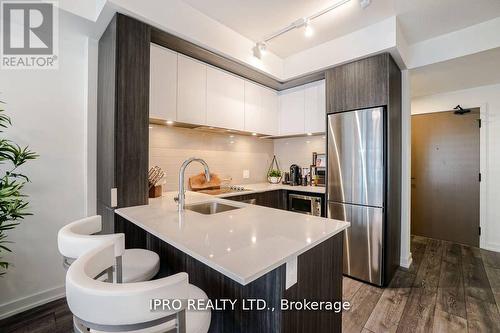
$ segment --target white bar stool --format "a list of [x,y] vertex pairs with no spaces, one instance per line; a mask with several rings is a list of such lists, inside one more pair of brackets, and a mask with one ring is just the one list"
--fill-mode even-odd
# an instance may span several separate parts
[[[102,230],[102,220],[100,215],[95,215],[71,223],[60,229],[58,233],[58,246],[60,253],[64,256],[63,265],[67,270],[73,261],[88,251],[98,246],[111,241],[114,243],[116,256],[115,281],[119,283],[123,282],[125,283],[145,281],[152,279],[158,272],[160,267],[160,260],[158,254],[152,251],[141,249],[129,249],[125,250],[125,235],[121,233],[117,234],[98,235],[94,235]],[[109,280],[112,274],[111,269],[107,271]]]
[[75,260],[68,270],[66,277],[66,296],[69,307],[74,315],[76,328],[84,332],[108,332],[151,333],[167,332],[190,333],[206,333],[209,329],[211,318],[211,311],[190,311],[185,308],[175,311],[151,311],[150,304],[152,299],[182,300],[189,299],[208,299],[207,295],[200,289],[188,283],[188,273],[179,273],[165,278],[143,282],[115,284],[95,280],[94,277],[107,270],[115,263],[114,243],[108,243],[93,249]]

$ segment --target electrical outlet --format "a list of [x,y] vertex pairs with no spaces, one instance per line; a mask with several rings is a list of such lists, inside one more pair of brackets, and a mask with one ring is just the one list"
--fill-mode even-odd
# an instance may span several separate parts
[[250,171],[248,170],[243,170],[243,178],[245,179],[249,179],[250,177]]

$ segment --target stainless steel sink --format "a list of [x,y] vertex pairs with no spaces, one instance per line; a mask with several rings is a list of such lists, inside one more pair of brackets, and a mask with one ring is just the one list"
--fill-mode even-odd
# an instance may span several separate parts
[[193,204],[185,205],[185,209],[188,210],[207,215],[215,214],[223,212],[243,208],[237,206],[229,205],[224,203],[216,202],[205,202],[207,203]]

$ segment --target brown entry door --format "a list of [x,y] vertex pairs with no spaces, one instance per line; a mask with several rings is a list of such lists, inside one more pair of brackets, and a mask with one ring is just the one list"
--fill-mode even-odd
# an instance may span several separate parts
[[412,234],[456,242],[473,246],[479,246],[479,197],[480,193],[479,176],[480,148],[479,109],[472,109],[470,113],[458,115],[451,111],[416,115],[412,115],[412,167],[411,228]]

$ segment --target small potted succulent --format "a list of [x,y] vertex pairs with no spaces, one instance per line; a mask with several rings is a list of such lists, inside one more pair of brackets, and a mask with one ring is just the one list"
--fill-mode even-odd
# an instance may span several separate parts
[[277,169],[271,169],[268,173],[268,181],[273,184],[276,184],[280,182],[281,180],[281,171]]

